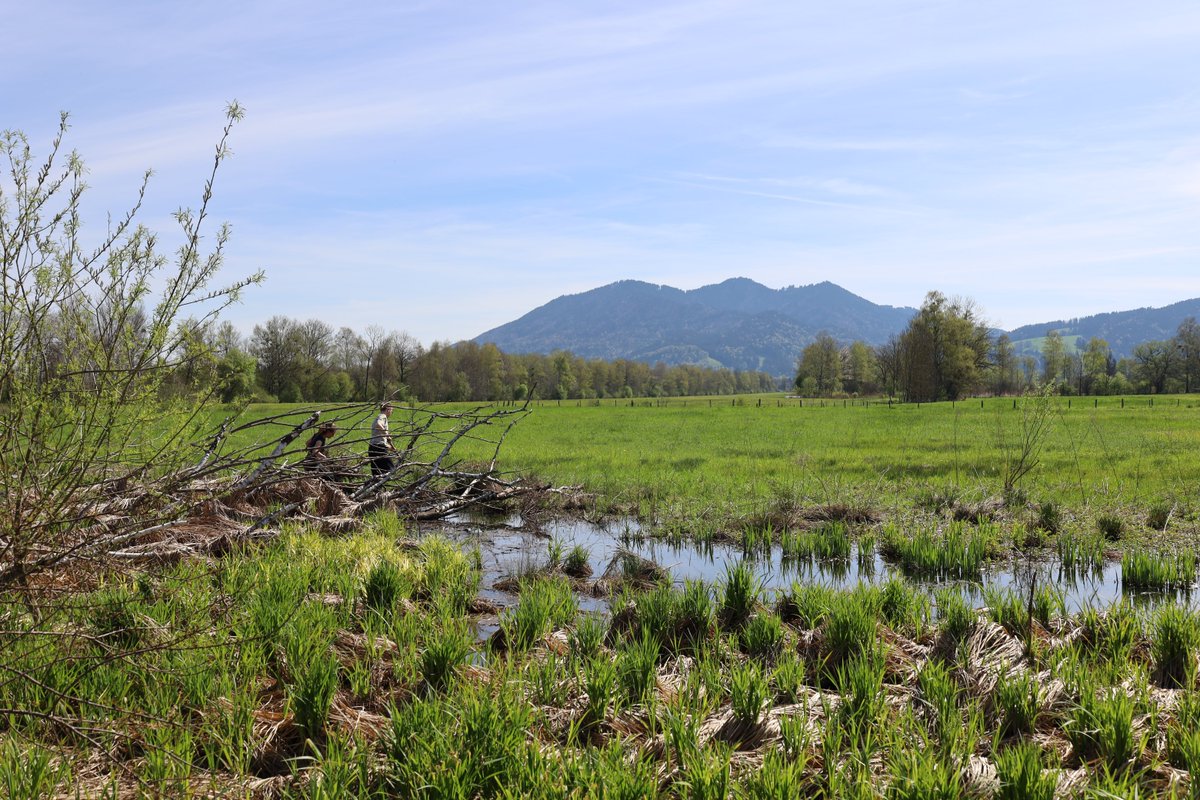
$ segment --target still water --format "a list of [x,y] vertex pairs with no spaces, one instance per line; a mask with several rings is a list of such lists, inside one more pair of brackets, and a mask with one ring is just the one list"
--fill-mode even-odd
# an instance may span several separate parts
[[[557,542],[564,555],[578,544],[587,551],[593,580],[600,577],[620,551],[629,551],[666,569],[675,584],[681,585],[689,579],[721,584],[728,568],[744,560],[755,571],[767,601],[796,582],[817,583],[836,588],[849,588],[861,582],[882,583],[902,572],[876,552],[860,554],[855,550],[850,559],[841,561],[797,560],[784,558],[780,546],[747,554],[740,546],[725,543],[669,542],[648,537],[635,520],[617,520],[602,525],[576,519],[554,520],[535,533],[523,527],[521,518],[514,516],[501,521],[457,519],[447,534],[467,547],[479,547],[484,568],[480,595],[504,607],[516,603],[516,594],[495,588],[495,583],[545,564],[550,543]],[[1165,597],[1160,593],[1122,593],[1119,561],[1107,561],[1100,570],[1083,574],[1067,575],[1052,553],[1041,559],[1017,555],[988,564],[978,581],[943,582],[909,579],[930,589],[950,585],[958,586],[967,598],[982,606],[985,587],[1006,588],[1027,593],[1032,579],[1039,586],[1051,585],[1061,592],[1066,610],[1071,613],[1088,606],[1104,607],[1124,598],[1152,603]],[[607,601],[582,592],[577,600],[582,611],[607,611]]]

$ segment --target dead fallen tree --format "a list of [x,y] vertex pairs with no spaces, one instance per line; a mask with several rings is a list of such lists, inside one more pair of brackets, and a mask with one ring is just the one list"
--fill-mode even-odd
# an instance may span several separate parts
[[[32,522],[19,549],[0,539],[0,588],[25,585],[33,576],[82,561],[108,558],[120,561],[176,558],[191,554],[219,553],[234,543],[271,537],[283,520],[297,518],[333,533],[353,529],[363,515],[385,508],[411,520],[435,520],[474,507],[500,504],[540,487],[497,472],[497,455],[511,428],[529,412],[528,405],[512,408],[482,406],[452,412],[425,406],[393,406],[392,439],[397,443],[392,470],[372,478],[365,452],[376,405],[348,404],[317,409],[303,409],[240,422],[234,415],[197,440],[198,458],[189,465],[159,474],[134,466],[106,470],[92,481],[77,481],[66,504]],[[320,424],[334,423],[338,433],[327,443],[327,459],[311,459],[304,442]],[[29,486],[18,500],[31,509],[42,500],[37,486]],[[462,455],[468,445],[473,458]]]

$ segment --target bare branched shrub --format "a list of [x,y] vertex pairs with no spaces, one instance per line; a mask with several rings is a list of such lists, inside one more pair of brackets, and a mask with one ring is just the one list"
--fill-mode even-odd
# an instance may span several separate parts
[[0,518],[0,588],[27,587],[32,576],[66,561],[86,556],[98,541],[108,542],[174,518],[188,498],[171,496],[172,485],[193,453],[183,446],[197,432],[205,395],[168,397],[164,383],[187,355],[186,342],[197,326],[209,325],[243,288],[262,279],[261,273],[214,289],[229,231],[222,225],[208,250],[201,246],[217,169],[228,155],[227,138],[242,112],[235,102],[227,110],[227,122],[197,209],[176,211],[183,241],[172,258],[164,254],[156,234],[136,223],[149,173],[132,208],[89,250],[80,208],[86,188],[83,162],[75,152],[63,156],[66,116],[44,162],[35,160],[26,136],[13,130],[0,134],[0,148],[9,170],[0,181],[0,255],[5,266],[0,291]]
[[1047,385],[1036,391],[1027,393],[1020,403],[1020,417],[1017,425],[1005,425],[1002,416],[998,431],[998,441],[1003,461],[1004,492],[1011,493],[1021,479],[1039,465],[1042,450],[1052,422],[1054,407],[1054,385]]

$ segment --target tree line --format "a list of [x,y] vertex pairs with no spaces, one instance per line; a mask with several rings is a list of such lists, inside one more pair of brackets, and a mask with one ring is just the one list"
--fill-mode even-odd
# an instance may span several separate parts
[[284,402],[342,402],[401,396],[422,401],[519,401],[527,398],[554,399],[712,395],[777,391],[778,379],[764,372],[685,365],[671,366],[627,360],[586,359],[565,350],[548,354],[505,354],[493,344],[435,342],[426,348],[408,333],[369,325],[361,333],[348,327],[337,329],[318,319],[298,320],[278,315],[255,327],[247,337],[227,321],[213,327],[195,323],[177,372],[177,386],[181,391],[211,388],[226,402],[243,398]]
[[905,330],[876,347],[861,341],[844,343],[823,332],[798,357],[794,387],[805,396],[855,396],[884,394],[912,402],[951,400],[972,395],[1003,395],[1020,393],[1048,385],[1061,394],[1114,394],[1191,392],[1200,385],[1200,327],[1193,316],[1182,321],[1171,338],[1138,344],[1130,357],[1116,359],[1105,339],[1093,337],[1085,343],[1066,341],[1059,331],[1049,330],[1034,353],[1019,354],[1007,333],[993,336],[973,302],[931,291]]
[[[714,395],[777,391],[779,380],[765,372],[633,361],[586,359],[565,350],[546,354],[507,354],[492,344],[435,342],[427,348],[408,333],[369,325],[360,333],[348,327],[337,329],[318,319],[298,320],[278,315],[255,327],[247,337],[228,321],[187,320],[176,329],[167,393],[211,392],[224,402],[247,399],[269,402],[351,402],[398,396],[421,401],[489,401]],[[983,395],[1009,395],[1048,385],[1061,394],[1089,395],[1191,392],[1200,385],[1200,325],[1192,316],[1181,322],[1172,338],[1139,343],[1129,357],[1115,358],[1106,340],[1070,341],[1050,329],[1033,351],[1019,353],[1007,334],[993,335],[972,301],[931,292],[906,328],[881,345],[860,341],[840,342],[824,331],[798,355],[794,386],[797,393],[810,397],[887,396],[913,403]],[[78,341],[98,341],[105,354],[104,370],[123,364],[134,367],[140,342],[157,335],[154,316],[135,304],[118,308],[97,307],[85,316],[87,329],[66,330],[70,315],[63,309],[42,324],[45,335],[34,363],[45,380],[70,365],[86,377],[100,374],[98,365],[79,367]],[[7,377],[0,374],[0,404],[12,398]]]

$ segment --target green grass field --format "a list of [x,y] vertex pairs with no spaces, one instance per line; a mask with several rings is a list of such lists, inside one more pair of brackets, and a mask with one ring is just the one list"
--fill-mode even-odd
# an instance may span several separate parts
[[[1021,449],[1025,400],[1005,398],[919,405],[784,399],[781,395],[734,398],[536,403],[508,436],[501,451],[500,468],[561,485],[579,485],[597,494],[603,507],[633,511],[646,518],[686,511],[737,517],[755,513],[774,502],[866,504],[881,509],[902,508],[932,493],[978,499],[1002,492],[1008,467]],[[1054,399],[1045,430],[1038,438],[1037,465],[1015,485],[1032,504],[1050,501],[1080,510],[1125,511],[1164,503],[1178,507],[1177,514],[1191,512],[1200,484],[1200,396]],[[492,444],[465,442],[462,458],[490,458]],[[343,438],[361,439],[366,419],[343,427]],[[285,412],[289,406],[252,406],[247,417]],[[403,420],[402,410],[393,419],[394,431]]]
[[[608,502],[647,510],[682,504],[743,516],[783,497],[809,503],[857,502],[883,507],[904,506],[932,490],[981,497],[1002,492],[1007,466],[1022,438],[1022,402],[1008,399],[897,406],[786,401],[770,398],[742,398],[743,405],[717,400],[676,401],[663,405],[611,405],[542,404],[511,433],[502,452],[501,466],[562,484],[582,484]],[[1074,508],[1117,509],[1165,502],[1191,506],[1200,483],[1200,397],[1145,398],[1057,399],[1040,442],[1039,464],[1015,484],[1033,502],[1054,501]]]

